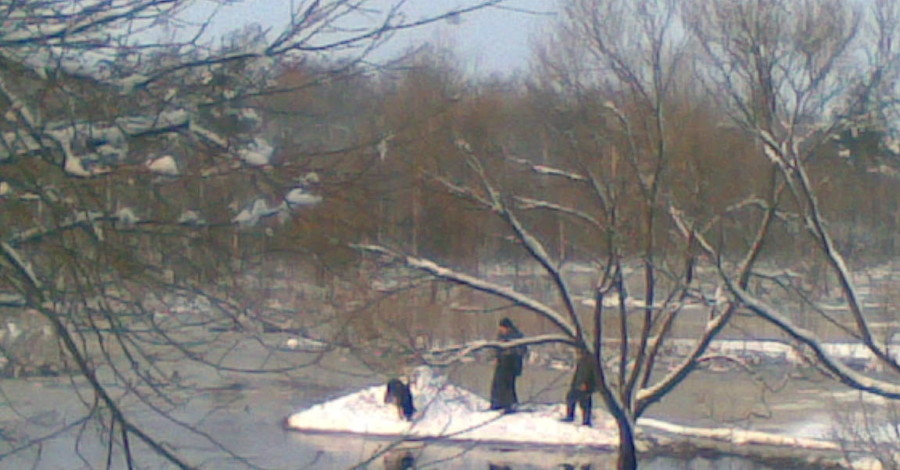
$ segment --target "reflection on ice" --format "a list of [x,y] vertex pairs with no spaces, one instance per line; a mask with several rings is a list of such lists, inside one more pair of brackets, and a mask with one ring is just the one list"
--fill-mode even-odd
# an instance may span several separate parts
[[[388,439],[367,438],[359,436],[342,436],[337,439],[333,435],[293,433],[292,438],[303,441],[305,445],[321,446],[322,453],[310,464],[305,463],[297,468],[308,468],[312,470],[342,468],[363,468],[362,463],[367,462],[364,467],[373,470],[402,470],[425,469],[458,470],[592,470],[615,468],[616,459],[614,453],[587,449],[559,449],[481,445],[425,443],[399,443]],[[784,465],[772,466],[732,456],[697,456],[686,458],[664,457],[648,457],[640,460],[641,470],[713,470],[726,468],[732,470],[767,470],[784,469]],[[796,466],[794,470],[813,470],[814,466]]]
[[383,460],[385,470],[410,470],[415,468],[416,464],[416,458],[412,451],[408,450],[403,450],[396,452],[390,452],[386,454]]

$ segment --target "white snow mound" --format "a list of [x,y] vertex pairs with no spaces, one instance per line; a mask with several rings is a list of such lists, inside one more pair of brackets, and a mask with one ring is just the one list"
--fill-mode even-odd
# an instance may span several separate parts
[[617,436],[610,420],[595,409],[594,426],[588,427],[559,421],[564,412],[564,405],[548,405],[530,406],[513,414],[503,414],[497,411],[486,411],[490,403],[476,394],[447,382],[446,378],[427,366],[415,369],[410,385],[417,411],[411,423],[400,419],[394,406],[383,402],[385,386],[381,385],[370,387],[296,413],[288,417],[285,425],[291,430],[348,433],[381,436],[402,437],[406,439],[436,439],[541,445],[563,445],[611,448],[617,444]]

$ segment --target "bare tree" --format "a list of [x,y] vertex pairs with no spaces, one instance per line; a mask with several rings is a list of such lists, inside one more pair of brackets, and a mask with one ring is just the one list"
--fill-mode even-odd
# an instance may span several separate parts
[[[780,227],[801,236],[790,245],[806,255],[806,263],[792,266],[807,283],[815,282],[810,262],[820,261],[837,285],[837,292],[846,309],[838,314],[827,313],[806,288],[791,281],[771,290],[763,289],[752,292],[738,281],[739,276],[723,268],[722,275],[735,299],[754,313],[778,326],[787,335],[807,348],[825,371],[850,387],[897,399],[898,362],[887,341],[894,327],[892,322],[877,329],[872,325],[875,313],[866,307],[857,284],[860,262],[855,265],[844,255],[851,247],[840,248],[821,195],[822,187],[811,167],[822,155],[824,143],[849,129],[867,128],[873,117],[891,111],[895,105],[884,93],[896,88],[896,23],[884,20],[897,16],[896,5],[890,2],[873,2],[869,11],[851,2],[835,1],[781,2],[734,2],[691,2],[686,11],[690,30],[704,48],[709,82],[731,111],[735,123],[757,139],[760,157],[769,160],[776,169],[778,192],[766,202],[767,210],[778,215],[777,223],[760,229],[765,239],[775,240]],[[836,327],[839,341],[853,341],[872,355],[872,368],[887,370],[886,376],[877,378],[853,369],[827,350],[818,330],[826,324]],[[695,225],[676,215],[684,223],[685,235],[696,236],[706,253],[719,258],[726,256],[704,233],[697,234]],[[804,316],[815,315],[820,328],[799,327],[784,305],[799,305]],[[749,273],[771,288],[779,281],[759,273]],[[777,259],[773,246],[759,252],[770,261]],[[884,152],[889,139],[880,147]],[[798,301],[785,303],[787,297]]]
[[[550,278],[554,294],[549,298],[523,293],[480,276],[382,246],[363,245],[359,248],[419,271],[506,300],[514,311],[541,317],[553,328],[549,335],[538,335],[512,344],[560,342],[593,352],[600,366],[600,393],[619,430],[619,468],[636,468],[635,428],[639,417],[686,378],[702,362],[707,347],[734,314],[738,305],[713,296],[718,287],[714,279],[696,274],[711,267],[694,239],[674,237],[667,210],[678,194],[686,194],[679,202],[699,204],[697,191],[684,191],[672,167],[682,156],[672,148],[692,114],[676,105],[679,93],[687,93],[684,36],[679,33],[675,2],[569,1],[556,39],[541,56],[549,88],[560,96],[546,130],[543,153],[511,145],[517,154],[497,154],[488,146],[459,148],[470,172],[465,176],[434,175],[437,181],[462,200],[493,215],[504,224],[509,238]],[[690,352],[659,370],[677,322],[694,322]],[[566,268],[574,263],[590,265],[595,275],[591,292],[575,291]],[[736,285],[747,286],[765,230],[756,232],[752,248],[737,268]],[[555,214],[565,227],[565,239],[543,227],[537,213]],[[504,347],[494,342],[478,342],[476,347]]]
[[[180,444],[146,428],[146,414],[164,417],[167,424],[205,442],[227,458],[253,466],[205,432],[178,417],[177,408],[191,399],[192,387],[179,385],[179,361],[188,361],[225,372],[283,372],[299,365],[236,364],[233,349],[239,340],[233,335],[211,333],[234,330],[253,336],[279,320],[255,302],[260,294],[241,290],[266,284],[248,284],[246,273],[259,274],[267,255],[277,248],[275,233],[290,226],[298,212],[321,203],[322,195],[315,190],[318,177],[278,145],[260,110],[266,96],[287,92],[273,80],[288,63],[320,62],[302,87],[312,87],[356,72],[393,33],[500,3],[496,0],[476,1],[426,17],[407,19],[399,2],[380,9],[363,0],[296,1],[281,32],[250,27],[213,42],[207,33],[208,21],[190,25],[183,14],[195,2],[171,0],[123,0],[119,1],[8,1],[0,3],[0,107],[4,112],[0,130],[0,286],[7,329],[1,342],[11,367],[28,368],[31,356],[11,352],[26,322],[55,349],[56,358],[36,365],[76,375],[71,392],[84,402],[81,416],[61,424],[59,432],[96,425],[108,446],[102,458],[79,453],[79,437],[73,450],[89,466],[137,467],[142,456],[151,455],[176,468],[193,468],[202,464],[182,455]],[[42,444],[56,434],[43,437],[28,434],[6,441],[1,458],[32,451],[38,464]],[[176,26],[169,40],[161,28]]]

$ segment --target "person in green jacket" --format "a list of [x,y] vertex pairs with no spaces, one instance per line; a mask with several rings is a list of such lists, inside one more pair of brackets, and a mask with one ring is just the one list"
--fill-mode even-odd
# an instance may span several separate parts
[[561,420],[565,422],[574,422],[575,407],[577,403],[580,408],[582,413],[582,424],[586,426],[591,426],[592,406],[592,396],[596,389],[598,377],[597,368],[595,358],[584,349],[578,349],[578,358],[572,381],[568,392],[566,396],[566,416]]

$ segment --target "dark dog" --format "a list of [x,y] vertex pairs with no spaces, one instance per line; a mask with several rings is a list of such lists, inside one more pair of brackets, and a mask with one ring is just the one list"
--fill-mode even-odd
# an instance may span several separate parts
[[412,417],[416,410],[413,403],[413,397],[411,392],[409,386],[397,378],[393,378],[387,382],[384,400],[385,403],[391,403],[395,405],[398,411],[398,415],[404,420],[411,421]]

